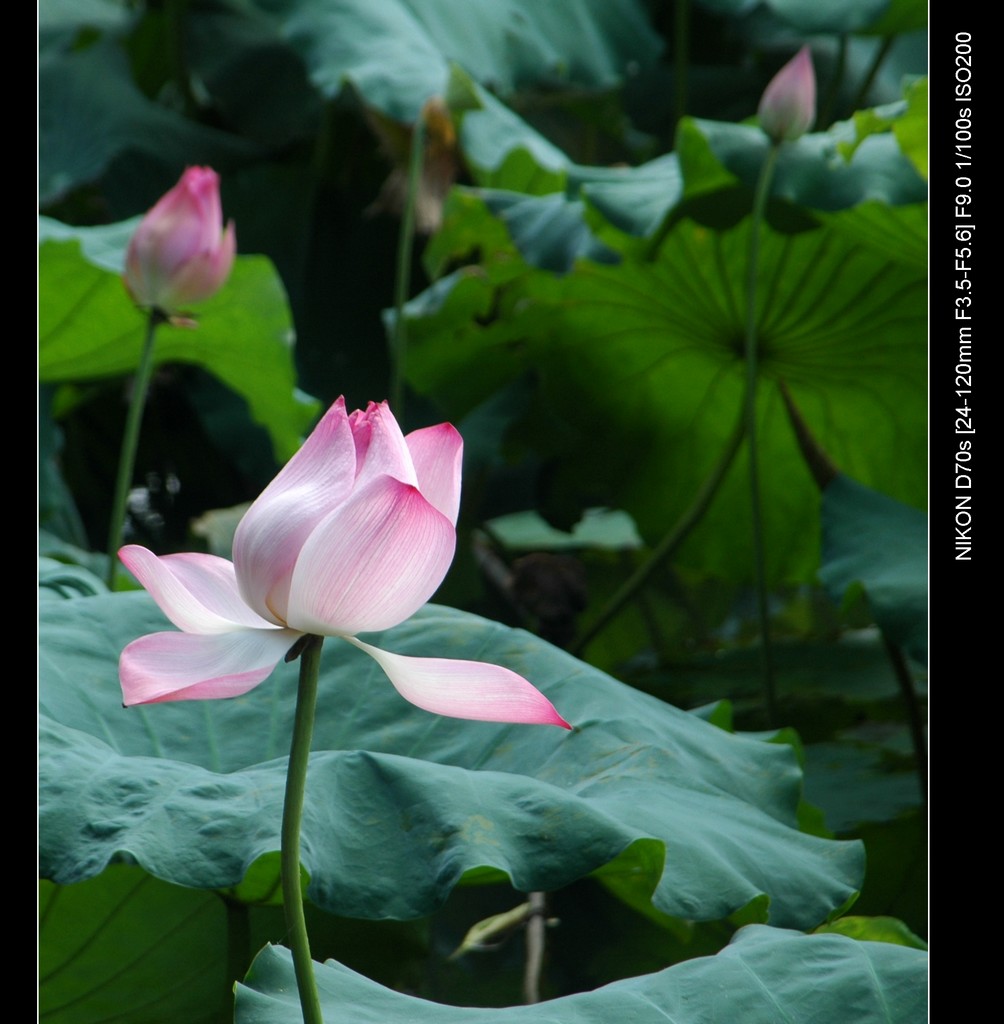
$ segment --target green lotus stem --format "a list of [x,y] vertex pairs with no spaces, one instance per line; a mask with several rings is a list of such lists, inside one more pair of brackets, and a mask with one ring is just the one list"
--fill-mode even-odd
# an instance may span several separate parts
[[410,290],[410,271],[415,228],[417,196],[420,185],[424,160],[425,140],[424,108],[417,118],[413,129],[408,176],[408,186],[398,242],[395,288],[395,317],[391,340],[391,371],[390,404],[395,416],[400,420],[403,415],[405,366],[406,362],[407,332],[404,309]]
[[821,105],[816,122],[817,130],[822,131],[831,124],[834,119],[834,110],[846,67],[846,61],[848,41],[846,34],[841,34],[838,38],[837,60],[825,99]]
[[678,212],[675,206],[671,206],[667,211],[662,220],[644,246],[641,256],[643,262],[654,262],[658,255],[662,245],[676,220]]
[[890,639],[886,633],[882,630],[882,639],[905,704],[915,758],[919,784],[923,804],[927,806],[927,751],[923,720],[911,673],[902,649]]
[[528,906],[525,930],[526,936],[526,961],[524,969],[523,992],[524,1003],[528,1005],[540,1003],[540,982],[545,946],[545,927],[546,896],[544,892],[535,891],[528,894]]
[[755,578],[761,645],[761,665],[765,706],[770,727],[777,725],[776,699],[771,646],[760,488],[756,414],[757,385],[758,381],[757,318],[756,303],[759,265],[760,231],[769,190],[779,152],[779,145],[772,143],[757,183],[751,219],[748,264],[745,346],[746,382],[743,410],[749,453],[749,471]]
[[686,112],[688,75],[690,0],[678,0],[675,6],[674,30],[674,72],[675,94],[674,129]]
[[135,374],[120,455],[110,523],[107,549],[109,560],[106,582],[109,589],[114,590],[118,566],[117,553],[121,543],[128,496],[133,474],[141,424],[147,395],[154,367],[153,358],[156,328],[167,319],[158,309],[152,309],[148,316],[146,334],[138,368]]
[[[308,764],[315,713],[322,637],[309,635],[299,651],[300,667],[296,707],[286,782],[282,822],[280,862],[284,912],[304,1024],[324,1024],[310,951],[300,883],[300,834]],[[291,650],[288,660],[295,656]]]
[[807,467],[821,493],[839,474],[839,470],[822,447],[811,433],[783,378],[779,378],[777,384],[783,400],[798,444]]
[[884,37],[880,45],[865,77],[852,103],[852,112],[863,107],[868,93],[878,72],[896,37],[891,35]]
[[745,431],[745,422],[741,418],[710,474],[702,484],[690,506],[665,535],[648,558],[617,591],[592,624],[567,650],[578,657],[586,648],[642,589],[654,573],[679,547],[702,518],[718,490],[740,447]]
[[164,17],[167,41],[167,52],[170,70],[177,91],[183,102],[185,115],[193,118],[200,105],[192,89],[191,80],[187,70],[184,52],[185,25],[191,0],[170,0],[164,6]]

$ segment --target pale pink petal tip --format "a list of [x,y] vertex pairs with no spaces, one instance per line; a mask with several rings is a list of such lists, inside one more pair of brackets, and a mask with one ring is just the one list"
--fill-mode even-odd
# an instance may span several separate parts
[[471,720],[526,724],[546,724],[571,729],[571,725],[561,717],[550,701],[524,678],[504,667],[480,662],[447,659],[410,657],[389,653],[351,637],[346,639],[375,659],[404,698],[424,710],[445,716]]
[[456,526],[460,502],[463,450],[463,441],[461,435],[451,424],[445,423],[414,431],[406,436],[405,440],[410,452],[423,496]]

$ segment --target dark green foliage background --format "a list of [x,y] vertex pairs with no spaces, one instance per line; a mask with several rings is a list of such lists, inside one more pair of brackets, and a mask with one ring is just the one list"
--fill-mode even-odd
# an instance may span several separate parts
[[[519,1004],[525,945],[519,932],[491,951],[450,958],[470,926],[546,888],[551,916],[540,1005],[503,1015],[580,1024],[635,1010],[638,1021],[739,1019],[712,995],[726,986],[747,1020],[919,1022],[925,1019],[926,837],[923,738],[926,648],[926,6],[913,0],[665,0],[146,0],[44,0],[39,9],[41,801],[41,1020],[57,1024],[234,1020],[248,1022],[299,1020],[284,950],[276,850],[293,672],[286,668],[242,700],[121,710],[115,662],[125,642],[167,625],[145,594],[106,593],[102,582],[109,499],[143,323],[119,281],[124,249],[140,215],[194,163],[216,168],[240,253],[228,285],[198,309],[196,329],[161,328],[134,483],[145,502],[126,532],[156,550],[227,550],[238,515],[293,453],[321,410],[342,393],[351,408],[388,397],[399,212],[383,199],[406,166],[411,128],[427,96],[445,97],[456,139],[432,138],[447,192],[438,229],[415,240],[408,264],[406,430],[451,418],[465,436],[464,494],[456,560],[433,605],[379,640],[393,650],[490,659],[522,671],[553,698],[577,732],[444,721],[405,705],[371,662],[329,639],[302,854],[310,931],[330,1019],[482,1021],[487,1009]],[[820,89],[816,129],[781,151],[766,211],[756,298],[761,359],[757,402],[779,718],[764,714],[753,592],[746,450],[741,447],[716,496],[679,549],[608,623],[603,610],[694,501],[737,424],[744,387],[745,286],[753,190],[768,147],[752,116],[766,82],[809,39]],[[529,633],[574,645],[603,621],[576,660]]]

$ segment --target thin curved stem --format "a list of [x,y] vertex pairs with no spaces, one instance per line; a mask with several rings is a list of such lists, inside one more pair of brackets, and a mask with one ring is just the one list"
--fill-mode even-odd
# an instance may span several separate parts
[[913,682],[913,678],[901,648],[889,639],[883,630],[882,639],[904,701],[915,757],[919,786],[923,803],[926,808],[928,796],[927,775],[927,750],[925,737],[923,716]]
[[745,347],[746,385],[744,408],[745,431],[749,442],[749,470],[756,594],[761,641],[761,664],[765,706],[769,723],[772,727],[777,725],[776,697],[773,670],[763,534],[756,414],[756,404],[758,379],[757,316],[756,304],[759,266],[760,231],[770,185],[779,152],[779,145],[771,146],[758,180],[751,219],[748,263]]
[[167,43],[166,49],[170,70],[178,95],[182,101],[185,115],[190,118],[194,118],[200,105],[193,91],[190,77],[187,69],[184,50],[185,25],[191,0],[170,0],[164,6],[164,15]]
[[839,475],[839,470],[810,431],[788,388],[785,380],[781,377],[777,383],[783,400],[797,441],[807,467],[821,492]]
[[410,290],[410,272],[415,229],[417,197],[423,171],[426,132],[425,125],[425,113],[423,108],[416,120],[412,136],[407,191],[398,242],[395,288],[395,315],[391,341],[391,372],[390,405],[398,420],[402,420],[404,401],[404,382],[407,342],[407,331],[404,309]]
[[286,781],[282,823],[280,863],[284,910],[304,1024],[324,1024],[310,951],[300,884],[300,834],[308,764],[315,713],[320,657],[323,637],[309,636],[300,653],[300,671],[293,731]]
[[834,111],[845,71],[848,41],[846,33],[838,36],[837,58],[830,84],[824,100],[820,106],[820,111],[816,121],[817,130],[821,131],[828,127],[834,119]]
[[883,38],[882,43],[878,48],[866,75],[854,98],[852,105],[852,112],[863,107],[868,93],[877,75],[879,70],[896,37],[891,35]]
[[677,0],[674,15],[674,67],[675,89],[674,131],[679,122],[686,113],[690,38],[689,29],[690,0]]
[[544,892],[536,891],[528,893],[528,906],[526,926],[526,961],[524,969],[523,992],[524,1003],[530,1005],[540,1003],[540,983],[545,947],[545,927],[546,896]]
[[676,551],[703,516],[710,505],[737,453],[745,432],[744,422],[741,418],[713,469],[703,483],[690,506],[656,546],[648,560],[639,567],[614,595],[592,624],[567,650],[578,657],[586,648],[642,589],[657,569]]
[[164,314],[154,308],[148,315],[146,334],[138,368],[134,380],[124,431],[112,508],[107,548],[109,559],[106,581],[109,589],[114,589],[118,566],[117,552],[121,544],[127,501],[133,474],[140,430],[147,395],[154,367],[153,358],[156,328],[165,321]]
[[678,212],[675,206],[671,206],[667,211],[662,220],[644,246],[641,257],[644,262],[651,262],[655,261],[664,242],[677,218]]

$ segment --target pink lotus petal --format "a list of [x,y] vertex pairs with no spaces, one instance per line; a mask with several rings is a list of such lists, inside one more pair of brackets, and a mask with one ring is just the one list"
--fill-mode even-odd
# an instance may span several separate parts
[[758,115],[762,129],[776,142],[796,140],[810,129],[815,119],[816,85],[810,46],[806,45],[776,73],[764,91],[758,109]]
[[178,700],[227,698],[244,694],[265,680],[299,636],[294,631],[273,629],[251,629],[209,636],[186,633],[163,632],[142,637],[127,645],[120,658],[119,673],[124,703],[128,706]]
[[398,624],[417,610],[437,589],[452,562],[456,541],[455,530],[445,516],[428,503],[416,488],[386,476],[377,478],[338,507],[315,529],[304,545],[294,569],[289,598],[288,624],[299,631],[324,635],[346,635],[382,629]]
[[316,426],[301,448],[266,488],[244,516],[235,533],[233,551],[240,591],[245,601],[261,615],[279,624],[286,623],[290,581],[297,558],[305,541],[320,522],[349,496],[356,473],[356,450],[343,398],[339,398]]
[[358,410],[352,413],[350,420],[357,452],[357,476],[355,486],[357,490],[365,486],[376,477],[385,475],[407,484],[417,486],[418,482],[410,451],[399,426],[385,401],[379,404],[371,402],[365,412]]
[[375,659],[404,698],[420,708],[441,715],[471,720],[533,724],[549,724],[571,729],[546,697],[521,676],[501,666],[471,661],[401,656],[377,648],[347,636],[348,641]]
[[158,201],[145,218],[149,238],[158,240],[157,252],[161,269],[173,279],[175,274],[191,260],[219,243],[222,220],[222,211],[218,193],[218,179],[214,172],[208,172],[211,177],[206,177],[201,168],[190,168],[182,177],[181,182]]
[[199,252],[180,268],[173,279],[172,286],[176,293],[184,296],[184,303],[198,303],[214,295],[226,281],[231,271],[236,253],[235,225],[231,219],[221,237],[217,239],[213,247]]
[[207,299],[222,286],[231,270],[236,250],[233,222],[223,228],[218,176],[211,168],[189,167],[176,185],[163,196],[142,219],[128,246],[125,263],[125,283],[138,305],[174,312],[185,305]]
[[120,549],[119,558],[150,593],[161,609],[178,628],[194,634],[219,634],[245,628],[268,628],[269,624],[248,607],[239,594],[233,564],[226,560],[209,554],[193,553],[174,554],[161,557],[138,545],[130,545]]
[[460,503],[463,442],[461,435],[451,424],[444,423],[411,432],[405,439],[415,467],[419,488],[425,498],[455,525],[457,521]]

